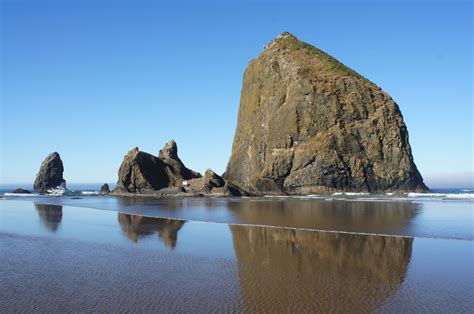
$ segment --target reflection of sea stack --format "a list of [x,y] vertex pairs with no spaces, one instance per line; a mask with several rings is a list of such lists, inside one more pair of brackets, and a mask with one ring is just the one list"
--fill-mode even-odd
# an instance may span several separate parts
[[62,212],[62,206],[58,205],[35,204],[34,204],[36,209],[38,212],[40,220],[43,224],[49,231],[56,232],[62,220],[63,213]]
[[375,309],[399,288],[403,281],[410,260],[412,247],[412,238],[374,236],[325,232],[316,232],[278,228],[238,226],[230,226],[237,258],[242,295],[246,307],[250,312],[260,310],[259,305],[266,306],[273,312],[291,311],[350,312],[368,312]]
[[227,205],[239,222],[244,223],[316,229],[362,232],[382,234],[404,234],[414,217],[419,214],[420,204],[408,202],[384,202],[340,201],[298,200],[293,199],[277,200],[266,199],[266,200],[238,202],[232,201],[227,202]]
[[159,237],[165,244],[167,248],[176,248],[178,230],[184,225],[185,221],[169,219],[146,217],[143,216],[120,213],[118,215],[118,219],[123,231],[131,241],[138,242],[139,238],[152,235],[156,232]]
[[230,159],[227,168],[225,178],[248,190],[266,193],[287,193],[306,194],[337,190],[352,191],[428,191],[414,162],[408,138],[408,132],[399,108],[390,96],[374,84],[327,54],[287,33],[283,33],[267,45],[258,58],[250,61],[244,75],[236,130]]

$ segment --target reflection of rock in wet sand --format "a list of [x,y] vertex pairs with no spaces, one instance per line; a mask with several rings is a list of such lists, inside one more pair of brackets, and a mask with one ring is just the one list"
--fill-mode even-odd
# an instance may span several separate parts
[[38,204],[34,203],[35,207],[38,212],[40,220],[47,230],[52,232],[56,232],[62,220],[63,213],[62,212],[62,205],[54,205]]
[[118,219],[123,231],[131,241],[138,242],[139,238],[152,235],[156,233],[168,248],[175,248],[177,241],[177,235],[180,228],[184,225],[185,221],[169,219],[156,218],[120,213],[118,215]]
[[316,232],[278,228],[238,226],[230,226],[232,234],[238,265],[242,296],[247,310],[256,311],[266,309],[271,312],[319,311],[326,312],[365,312],[374,310],[399,288],[403,281],[411,256],[412,238],[374,236],[325,232]]
[[335,230],[376,233],[388,233],[403,234],[419,211],[419,204],[407,202],[386,202],[340,201],[299,200],[288,199],[284,200],[259,200],[243,202],[229,201],[227,205],[238,219],[239,223],[252,223],[269,225],[330,230]]

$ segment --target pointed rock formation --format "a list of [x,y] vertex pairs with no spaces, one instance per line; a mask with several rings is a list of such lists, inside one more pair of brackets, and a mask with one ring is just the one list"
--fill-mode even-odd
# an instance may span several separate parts
[[346,191],[428,191],[414,162],[408,138],[408,132],[398,106],[390,96],[373,83],[322,51],[300,40],[288,33],[283,33],[267,45],[258,58],[250,62],[244,74],[237,127],[231,155],[224,178],[248,190],[262,193],[289,194],[306,194],[339,190]]
[[49,154],[46,158],[42,163],[39,171],[36,177],[34,184],[34,190],[43,193],[49,189],[57,187],[63,185],[65,185],[65,181],[63,177],[64,168],[60,155],[56,152],[52,152],[54,153]]
[[177,147],[175,141],[169,141],[160,152],[160,157],[141,151],[136,147],[129,151],[125,157],[119,169],[118,174],[119,178],[117,184],[116,192],[144,193],[158,190],[169,187],[181,187],[183,181],[201,177],[199,173],[193,171],[185,167],[177,155]]

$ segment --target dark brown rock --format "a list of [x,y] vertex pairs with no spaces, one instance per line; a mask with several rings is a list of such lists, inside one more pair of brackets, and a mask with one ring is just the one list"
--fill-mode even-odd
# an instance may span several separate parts
[[252,196],[253,194],[248,191],[229,181],[226,181],[224,186],[223,189],[223,194],[226,196],[239,196],[237,197],[244,196]]
[[36,177],[34,184],[34,190],[43,193],[49,189],[57,187],[63,185],[65,185],[65,181],[63,177],[63,173],[64,169],[62,161],[59,154],[56,152],[52,152],[54,153],[49,154],[46,158],[42,163],[39,171]]
[[177,157],[177,147],[175,141],[169,141],[160,152],[160,157],[155,156],[141,151],[137,147],[129,151],[125,157],[120,167],[118,174],[119,178],[117,184],[116,193],[145,193],[158,190],[169,187],[181,187],[183,181],[201,177],[199,173],[193,171],[185,167],[181,160]]
[[224,178],[247,190],[264,193],[287,194],[304,194],[336,191],[428,191],[414,162],[408,138],[408,132],[398,106],[391,97],[376,85],[317,48],[300,41],[289,33],[284,33],[268,44],[258,58],[250,62],[244,74],[238,120],[231,156]]

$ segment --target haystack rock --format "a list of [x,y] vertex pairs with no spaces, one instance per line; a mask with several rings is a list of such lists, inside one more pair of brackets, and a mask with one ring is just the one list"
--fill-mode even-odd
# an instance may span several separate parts
[[34,184],[34,190],[43,193],[49,189],[54,188],[60,186],[65,186],[65,181],[63,177],[64,168],[60,155],[56,152],[52,152],[54,153],[49,154],[46,158],[42,163],[39,171],[36,177]]
[[186,168],[182,162],[178,157],[178,152],[176,143],[171,139],[160,152],[160,156],[155,156],[151,154],[140,151],[137,146],[128,152],[123,161],[118,172],[118,179],[116,192],[144,193],[158,190],[169,187],[181,187],[183,181],[202,177],[199,173]]
[[335,191],[365,191],[369,192],[394,191],[428,191],[414,162],[408,138],[408,132],[398,106],[390,96],[373,83],[322,51],[300,40],[288,33],[283,33],[267,45],[258,58],[250,62],[244,74],[237,127],[234,139],[231,156],[225,175],[226,179],[250,191],[280,194],[304,194]]

